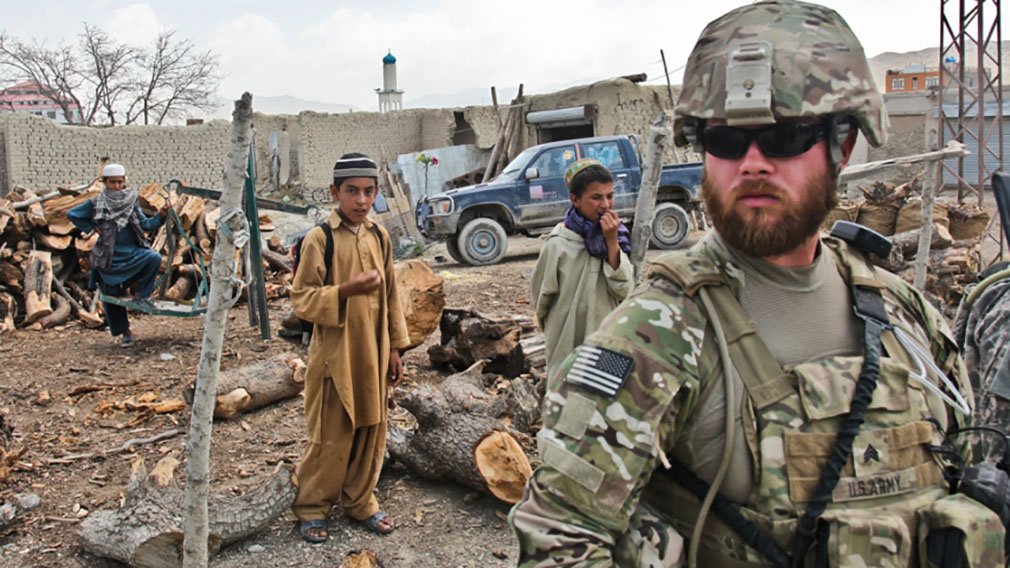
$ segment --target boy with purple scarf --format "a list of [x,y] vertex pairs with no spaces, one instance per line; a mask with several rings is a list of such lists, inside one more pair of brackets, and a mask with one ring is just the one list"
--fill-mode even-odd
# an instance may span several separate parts
[[613,210],[614,180],[612,175],[598,160],[582,159],[570,164],[564,176],[572,205],[563,222],[554,227],[542,249],[531,280],[533,300],[539,324],[544,331],[548,376],[553,375],[563,361],[633,289],[633,269],[628,256],[630,252],[630,232]]

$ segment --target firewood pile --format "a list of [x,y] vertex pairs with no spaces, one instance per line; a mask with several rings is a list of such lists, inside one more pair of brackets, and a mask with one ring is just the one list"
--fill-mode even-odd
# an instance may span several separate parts
[[[74,317],[90,328],[104,325],[104,315],[94,292],[87,290],[90,268],[89,254],[97,241],[97,233],[82,234],[67,218],[67,211],[95,197],[105,188],[100,179],[76,188],[55,190],[41,195],[19,185],[0,201],[0,333],[23,328],[46,329],[64,324]],[[189,240],[182,238],[170,218],[152,237],[152,247],[163,256],[162,275],[167,271],[169,282],[162,290],[156,290],[154,298],[185,304],[192,303],[203,275],[199,267],[199,258],[209,267],[220,209],[209,200],[165,190],[160,184],[150,183],[139,190],[139,204],[145,214],[153,216],[168,199],[178,216]],[[264,250],[267,299],[288,295],[291,278],[290,259],[278,236],[266,240],[268,246]],[[260,231],[267,232],[274,229],[269,217],[260,215]],[[176,251],[172,258],[168,258],[170,229],[175,233]]]
[[[942,300],[950,308],[955,308],[967,285],[976,281],[982,262],[982,240],[990,220],[989,212],[974,205],[960,204],[938,200],[933,203],[933,219],[927,273],[926,287],[928,295]],[[899,274],[908,281],[912,281],[921,228],[922,200],[919,196],[921,185],[921,174],[902,184],[877,182],[868,187],[858,188],[863,195],[857,199],[843,199],[829,215],[823,227],[828,230],[836,220],[854,221],[870,228],[891,239],[894,249],[890,258],[880,261],[884,267]]]

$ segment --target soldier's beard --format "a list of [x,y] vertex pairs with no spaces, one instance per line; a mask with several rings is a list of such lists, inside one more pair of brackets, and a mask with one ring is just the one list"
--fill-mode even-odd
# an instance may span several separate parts
[[[802,192],[800,200],[794,200],[781,188],[764,180],[748,180],[735,187],[725,199],[721,198],[707,177],[703,177],[702,192],[713,225],[726,244],[745,254],[760,258],[779,256],[797,248],[818,232],[824,220],[837,203],[837,183],[833,177],[826,173],[809,182]],[[740,198],[758,194],[776,197],[777,201],[772,207],[752,208],[739,203]]]

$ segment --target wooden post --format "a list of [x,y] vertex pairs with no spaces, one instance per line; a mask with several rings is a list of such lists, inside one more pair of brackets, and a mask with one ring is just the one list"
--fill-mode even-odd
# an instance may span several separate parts
[[671,107],[670,108],[674,108],[675,104],[671,83],[664,52],[663,49],[660,49],[660,53],[667,85],[668,94]]
[[208,542],[209,530],[208,507],[210,476],[210,451],[213,414],[216,403],[216,393],[222,346],[228,310],[238,298],[240,289],[233,284],[231,262],[236,246],[236,236],[241,236],[246,223],[240,209],[242,191],[252,137],[252,96],[245,92],[241,99],[235,102],[227,163],[224,172],[224,186],[220,202],[222,213],[218,229],[227,227],[231,230],[218,230],[210,275],[210,291],[202,344],[187,445],[187,473],[186,496],[183,513],[185,517],[183,566],[187,568],[205,568],[208,564]]
[[932,237],[933,217],[933,206],[938,180],[937,170],[940,166],[940,162],[926,162],[926,174],[922,192],[921,218],[922,218],[917,250],[915,254],[914,287],[924,293],[926,289],[926,274]]
[[632,232],[632,246],[631,261],[633,265],[636,281],[640,275],[645,255],[651,234],[663,154],[666,146],[672,136],[672,130],[669,123],[666,119],[665,113],[660,113],[650,127],[643,167],[642,181],[639,192]]

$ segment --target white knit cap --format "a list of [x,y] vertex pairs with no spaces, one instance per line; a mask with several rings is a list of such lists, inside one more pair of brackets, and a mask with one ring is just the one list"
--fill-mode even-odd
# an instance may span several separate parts
[[103,177],[121,177],[126,175],[126,171],[124,166],[119,164],[108,164],[104,166],[102,174]]

